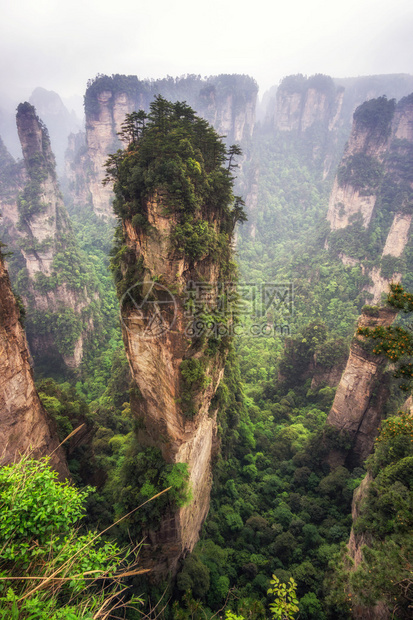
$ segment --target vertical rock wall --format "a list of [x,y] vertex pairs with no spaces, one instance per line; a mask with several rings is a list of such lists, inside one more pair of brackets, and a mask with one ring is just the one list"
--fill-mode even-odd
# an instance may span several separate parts
[[[388,384],[385,373],[386,360],[369,352],[366,346],[366,339],[362,336],[357,336],[357,330],[350,349],[348,361],[338,386],[332,407],[326,423],[347,436],[351,443],[351,447],[331,452],[329,458],[329,464],[333,467],[345,463],[351,467],[362,465],[367,456],[371,453],[380,423],[383,417],[383,410],[388,394]],[[358,327],[367,327],[390,326],[393,322],[396,314],[394,310],[389,308],[381,308],[374,317],[364,313],[359,317]]]
[[115,204],[120,220],[113,262],[121,308],[123,338],[135,388],[130,408],[137,419],[139,444],[159,448],[167,464],[187,463],[192,498],[188,505],[179,508],[170,506],[168,514],[164,514],[159,529],[147,532],[152,545],[143,562],[158,571],[175,573],[180,559],[190,552],[198,539],[200,530],[209,508],[211,484],[211,461],[217,445],[217,405],[213,400],[222,377],[232,334],[233,316],[231,297],[233,292],[232,239],[235,222],[244,216],[239,202],[232,194],[231,157],[227,152],[217,133],[188,107],[158,97],[151,108],[151,117],[145,129],[137,122],[130,144],[119,155],[113,169]]
[[[175,571],[179,560],[192,550],[198,539],[201,526],[208,512],[211,486],[211,459],[217,444],[216,410],[211,410],[210,405],[223,374],[226,354],[222,350],[205,357],[206,344],[194,346],[187,332],[188,320],[185,307],[185,289],[191,281],[200,281],[213,288],[218,286],[219,266],[208,257],[194,264],[184,258],[179,258],[170,243],[171,230],[175,223],[171,216],[164,216],[168,198],[159,193],[147,205],[151,235],[138,234],[130,221],[124,221],[125,236],[135,261],[143,260],[145,266],[144,281],[150,281],[155,275],[162,282],[161,286],[154,285],[153,295],[160,297],[153,304],[122,311],[122,331],[132,375],[139,389],[139,397],[132,400],[132,410],[142,426],[139,437],[142,443],[159,447],[167,463],[188,463],[190,475],[189,482],[193,498],[190,504],[165,517],[159,530],[150,532],[152,547],[150,555],[157,549],[162,551],[149,559],[149,565],[161,572]],[[205,362],[202,382],[192,392],[192,405],[195,415],[186,415],[182,400],[185,389],[181,372],[182,361],[201,360]],[[158,334],[159,321],[154,321],[152,331],[149,327],[148,311],[153,318],[158,312],[167,327]],[[173,292],[173,300],[168,294],[162,299],[163,287]]]
[[63,479],[69,475],[63,451],[57,447],[59,443],[54,425],[48,418],[35,389],[26,338],[20,320],[20,315],[10,284],[9,278],[0,255],[0,464],[6,464],[18,459],[21,453],[28,451],[36,458],[52,454],[51,463]]
[[[16,289],[23,298],[28,310],[28,336],[32,352],[35,356],[54,355],[61,359],[67,367],[76,368],[82,360],[84,342],[87,335],[94,327],[90,310],[91,294],[87,291],[85,274],[56,177],[55,163],[46,128],[37,116],[34,107],[26,103],[18,107],[17,124],[25,164],[6,164],[3,160],[2,173],[7,179],[8,189],[0,194],[0,203],[2,218],[0,231],[2,240],[7,243],[13,254],[10,259],[10,269],[16,284]],[[63,312],[66,317],[66,325],[56,325]]]
[[[344,250],[339,254],[343,261],[351,260],[357,264],[361,264],[363,270],[370,278],[371,283],[365,287],[371,303],[379,302],[383,292],[387,292],[390,281],[400,281],[403,269],[401,263],[390,259],[401,259],[410,240],[413,198],[413,176],[411,172],[413,165],[413,98],[410,94],[395,105],[393,101],[387,101],[384,97],[368,101],[356,110],[351,134],[331,192],[327,217],[333,233],[341,230],[345,236],[347,230],[358,221],[366,231],[367,239],[373,243],[373,239],[386,232],[382,246],[381,257],[368,255],[368,242],[364,241],[364,248],[360,248],[354,256],[348,256]],[[377,263],[364,268],[364,263],[373,262]],[[351,235],[361,235],[356,230]]]

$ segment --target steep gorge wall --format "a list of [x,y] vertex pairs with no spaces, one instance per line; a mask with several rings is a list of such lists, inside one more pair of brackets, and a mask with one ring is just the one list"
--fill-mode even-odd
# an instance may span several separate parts
[[22,453],[29,451],[36,458],[51,454],[51,466],[59,472],[62,478],[68,477],[69,473],[62,449],[58,448],[59,442],[54,424],[49,420],[35,389],[26,337],[20,321],[20,315],[3,260],[0,254],[0,464],[12,463]]
[[16,120],[23,153],[24,163],[14,164],[7,156],[2,157],[1,175],[5,179],[0,196],[0,204],[2,217],[0,230],[2,239],[13,252],[9,260],[9,267],[17,290],[22,297],[28,309],[27,328],[31,350],[34,356],[55,356],[71,369],[77,367],[82,359],[84,342],[87,335],[93,328],[93,320],[90,306],[93,293],[87,291],[88,280],[80,258],[56,178],[55,163],[46,128],[36,115],[35,109],[29,103],[19,105]]
[[103,186],[102,181],[105,175],[104,166],[109,153],[114,153],[121,145],[117,134],[120,130],[126,114],[142,109],[148,112],[150,103],[156,95],[160,94],[172,101],[185,101],[201,116],[211,123],[219,134],[226,136],[227,144],[238,143],[252,136],[255,119],[255,111],[258,88],[253,79],[242,75],[224,75],[202,79],[198,76],[190,76],[183,78],[148,81],[139,80],[134,76],[117,75],[112,77],[102,76],[89,84],[85,97],[86,126],[85,147],[75,145],[75,138],[71,138],[67,156],[68,194],[75,205],[82,206],[89,205],[98,216],[107,219],[113,218],[112,204],[113,196],[109,186]]
[[203,371],[202,386],[194,391],[192,406],[196,414],[192,417],[184,412],[182,401],[184,387],[181,371],[182,361],[205,359],[203,347],[195,351],[186,332],[188,322],[185,309],[185,289],[190,280],[202,277],[202,281],[213,287],[217,286],[219,270],[213,262],[205,260],[193,267],[183,259],[177,259],[169,245],[171,220],[162,216],[163,200],[159,195],[148,207],[148,218],[151,225],[159,233],[160,241],[139,238],[130,222],[125,223],[128,246],[132,248],[137,260],[142,257],[145,265],[145,278],[149,279],[156,274],[161,275],[163,285],[175,292],[173,304],[163,311],[161,298],[159,309],[168,324],[173,321],[172,329],[153,338],[147,338],[147,324],[139,312],[132,310],[123,316],[123,335],[130,366],[141,395],[133,404],[134,413],[145,426],[140,436],[143,443],[160,446],[165,460],[169,463],[187,462],[190,473],[189,482],[194,499],[188,505],[166,518],[158,532],[151,532],[150,536],[153,547],[162,547],[161,556],[168,570],[174,571],[178,559],[190,552],[198,539],[200,528],[208,512],[211,486],[211,458],[217,443],[216,410],[210,411],[210,405],[223,374],[225,356],[219,353],[209,357]]
[[[352,564],[349,571],[354,572],[363,560],[363,547],[368,546],[370,542],[369,538],[366,534],[356,532],[354,526],[359,517],[363,515],[363,504],[366,499],[373,479],[369,472],[363,480],[358,488],[354,491],[352,505],[352,516],[353,526],[351,530],[349,541],[347,546],[348,552],[347,552]],[[351,617],[355,620],[389,620],[392,616],[391,611],[384,602],[379,602],[370,607],[353,602],[351,613]]]
[[345,261],[360,264],[365,274],[369,276],[372,283],[364,287],[373,303],[379,302],[383,292],[387,292],[389,282],[400,280],[404,272],[409,270],[402,260],[406,249],[411,242],[411,225],[413,202],[413,142],[412,138],[413,114],[413,96],[409,95],[396,104],[382,97],[365,103],[357,109],[354,115],[353,129],[334,183],[330,198],[327,218],[333,234],[328,238],[328,245]]
[[408,75],[374,76],[340,79],[318,74],[308,78],[300,74],[285,77],[278,87],[272,87],[264,96],[258,113],[265,125],[270,128],[294,139],[301,150],[307,151],[314,163],[319,166],[324,178],[334,171],[340,160],[346,142],[351,132],[352,117],[355,109],[365,101],[385,95],[389,98],[401,99],[413,91],[413,76]]
[[320,123],[331,131],[335,128],[339,119],[343,100],[344,89],[335,87],[333,80],[327,76],[314,76],[308,79],[298,75],[284,78],[276,92],[273,100],[268,104],[266,120],[277,130],[287,132],[295,132],[299,134],[303,134],[316,123]]
[[[198,539],[201,526],[209,510],[209,499],[212,481],[211,472],[211,458],[217,446],[217,409],[210,409],[211,402],[223,375],[225,359],[225,349],[205,355],[206,344],[195,343],[188,334],[188,319],[185,305],[187,285],[201,280],[208,288],[217,288],[220,268],[210,257],[193,263],[185,258],[179,258],[170,243],[171,231],[176,222],[163,215],[168,198],[158,194],[148,205],[148,220],[157,237],[138,235],[130,220],[124,222],[127,245],[137,262],[142,260],[145,268],[143,279],[148,282],[156,275],[162,283],[162,288],[155,284],[152,293],[154,297],[153,306],[145,305],[143,310],[132,308],[122,310],[122,331],[132,375],[139,389],[139,397],[132,400],[132,409],[143,428],[139,435],[142,444],[159,446],[167,463],[188,463],[190,475],[189,481],[193,498],[190,504],[165,517],[159,530],[149,532],[152,549],[161,549],[162,565],[157,555],[148,563],[161,572],[175,571],[178,560],[192,550]],[[193,387],[186,384],[181,371],[183,363],[201,369],[202,377],[192,379]],[[174,293],[174,300],[164,296],[163,286]],[[148,329],[148,313],[155,320]],[[159,329],[161,319],[170,329]],[[188,390],[191,391],[189,411],[187,402]]]
[[[332,467],[346,463],[349,467],[360,466],[371,452],[378,432],[379,425],[383,417],[383,408],[389,394],[388,389],[388,383],[385,372],[386,360],[370,352],[365,337],[358,335],[357,329],[351,346],[348,361],[337,389],[333,404],[327,419],[327,424],[346,436],[351,444],[348,448],[331,451],[328,464]],[[396,313],[392,308],[381,308],[373,317],[367,311],[360,316],[357,328],[368,327],[389,326],[393,323]]]

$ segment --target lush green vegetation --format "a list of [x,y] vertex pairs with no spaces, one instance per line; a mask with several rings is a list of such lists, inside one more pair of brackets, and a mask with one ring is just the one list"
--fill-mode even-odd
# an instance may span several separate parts
[[135,597],[125,600],[126,590],[122,584],[121,572],[138,572],[132,569],[137,559],[130,551],[122,550],[113,542],[103,542],[100,535],[93,531],[79,533],[77,524],[84,514],[85,500],[90,490],[81,491],[72,486],[58,482],[56,473],[51,470],[47,460],[36,461],[24,456],[18,464],[1,467],[0,475],[0,617],[4,619],[39,620],[89,620],[101,618],[113,618],[123,609],[140,603],[140,599]]
[[363,541],[362,558],[355,570],[351,562],[344,552],[336,571],[328,599],[337,607],[350,606],[372,607],[379,602],[384,603],[399,620],[406,620],[411,617],[411,605],[413,590],[413,584],[411,576],[411,563],[413,552],[411,530],[413,526],[412,513],[413,492],[412,485],[413,439],[413,427],[411,414],[401,412],[382,423],[381,433],[377,439],[374,454],[368,459],[367,464],[370,480],[365,490],[361,513],[355,524],[355,537]]
[[379,141],[384,141],[389,135],[391,128],[391,123],[394,113],[396,102],[394,99],[389,100],[384,96],[374,99],[365,102],[357,108],[354,114],[354,120],[361,128],[369,131],[375,134]]
[[374,193],[380,182],[382,174],[382,166],[379,161],[374,158],[363,153],[357,153],[345,160],[345,162],[338,170],[337,176],[339,184],[343,186],[349,184],[353,186],[362,195],[369,195]]
[[[151,105],[148,117],[142,112],[129,114],[123,126],[122,137],[129,142],[128,148],[109,157],[107,164],[107,182],[114,179],[114,212],[121,220],[132,219],[138,230],[147,227],[147,202],[157,196],[165,211],[175,215],[178,220],[172,239],[178,249],[194,261],[219,249],[222,254],[229,243],[229,237],[237,220],[242,219],[243,215],[239,198],[235,209],[230,207],[234,200],[232,195],[231,154],[227,155],[226,150],[215,131],[188,106],[179,102],[173,104],[158,96]],[[220,222],[220,228],[217,232],[212,224],[214,218]],[[227,159],[231,162],[225,167]]]
[[[224,376],[210,407],[218,412],[218,433],[221,447],[215,463],[210,512],[195,550],[184,560],[161,616],[168,620],[209,619],[226,608],[226,619],[296,618],[298,605],[300,620],[349,620],[352,596],[359,606],[383,600],[406,620],[412,581],[407,567],[411,559],[411,514],[412,424],[406,413],[385,420],[374,454],[363,469],[329,468],[326,456],[347,440],[325,430],[325,422],[346,357],[355,322],[367,296],[361,291],[368,281],[359,264],[343,266],[339,253],[362,261],[367,268],[377,265],[395,212],[410,209],[410,147],[401,141],[390,153],[386,175],[381,164],[366,155],[352,157],[339,172],[339,180],[365,192],[378,192],[377,208],[367,231],[358,221],[330,236],[324,221],[332,177],[323,180],[326,133],[320,126],[302,136],[276,133],[263,126],[243,148],[247,158],[239,175],[239,189],[258,184],[257,205],[246,226],[238,229],[237,248],[241,282],[294,284],[294,312],[282,303],[262,315],[238,317],[245,334],[232,344],[210,338],[199,343],[204,355],[183,360],[181,367],[183,413],[190,419],[196,416],[196,393],[208,385],[208,368],[217,354],[229,351]],[[87,497],[86,526],[104,528],[169,486],[170,490],[110,530],[118,542],[138,541],[163,518],[190,500],[189,473],[186,464],[167,465],[160,450],[141,443],[142,421],[132,417],[133,403],[142,398],[136,385],[132,386],[120,336],[115,291],[107,271],[111,241],[110,227],[89,213],[71,209],[76,244],[67,236],[50,278],[38,277],[37,288],[45,294],[66,281],[77,292],[91,285],[100,297],[92,316],[100,327],[92,333],[79,376],[58,375],[59,382],[44,378],[38,385],[43,404],[56,421],[61,439],[83,423],[89,439],[78,448],[65,444],[73,478],[81,488],[92,480],[98,489]],[[219,261],[223,277],[233,273],[228,245],[236,221],[244,221],[242,202],[232,195],[233,146],[227,151],[214,131],[185,104],[157,97],[147,115],[142,111],[127,116],[121,137],[127,145],[108,159],[108,179],[115,180],[115,211],[121,222],[129,222],[139,234],[153,234],[147,215],[147,201],[156,195],[162,199],[164,211],[175,222],[169,243],[177,256],[187,256],[193,269],[203,260]],[[412,372],[410,331],[407,323],[373,335],[376,352],[399,364],[398,372],[408,386]],[[117,228],[111,259],[118,296],[143,278],[145,266],[127,245],[122,227]],[[351,573],[344,549],[351,530],[351,497],[368,470],[372,480],[355,532],[369,541],[361,565]],[[98,112],[97,94],[105,91],[149,96],[155,86],[126,76],[100,76],[87,88],[86,111]],[[383,98],[358,109],[356,120],[369,131],[386,134],[395,106]],[[79,329],[71,313],[59,311],[56,317],[36,317],[38,334],[47,333],[54,321],[62,352],[71,350]],[[281,86],[290,93],[314,87],[333,97],[332,81],[323,76],[291,76]],[[73,584],[63,584],[50,604],[47,591],[41,591],[46,617],[59,618],[59,605],[68,605]],[[409,245],[402,259],[383,258],[381,264],[384,275],[413,266],[413,251]],[[200,99],[227,95],[234,83],[224,75],[219,84],[209,80],[199,95]],[[134,580],[133,591],[152,601],[161,598],[165,589]],[[392,298],[396,307],[409,311],[413,308],[413,297],[395,286]],[[12,584],[13,593],[0,603],[9,614],[22,591]],[[253,337],[250,327],[278,325],[270,337]],[[176,92],[177,81],[169,78],[161,88],[166,97]],[[199,87],[198,76],[186,77],[188,93]],[[385,411],[393,411],[400,398],[393,393]],[[44,570],[43,551],[33,564],[39,571]],[[22,553],[34,553],[30,546],[18,545]],[[102,552],[99,570],[103,570],[108,557]],[[75,589],[76,603],[86,594]],[[74,520],[66,509],[68,530]],[[91,570],[88,557],[81,570]],[[80,500],[71,502],[81,514]],[[378,308],[370,306],[369,313],[375,317]],[[61,535],[56,529],[58,553]]]
[[[399,386],[402,390],[407,391],[411,389],[413,378],[413,339],[409,325],[403,326],[397,325],[384,328],[380,326],[372,329],[367,327],[358,327],[358,333],[369,339],[374,339],[374,344],[373,353],[377,355],[385,355],[392,364],[396,366],[394,376],[402,380]],[[413,294],[406,292],[400,284],[390,284],[391,292],[388,296],[388,303],[393,307],[405,313],[411,313],[413,310]]]

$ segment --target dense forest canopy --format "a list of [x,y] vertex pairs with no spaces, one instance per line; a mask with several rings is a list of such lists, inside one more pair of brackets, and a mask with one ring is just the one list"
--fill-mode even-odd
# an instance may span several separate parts
[[[205,619],[224,614],[227,620],[297,619],[312,620],[360,619],[379,603],[389,617],[407,620],[411,613],[412,422],[405,399],[411,391],[413,349],[409,318],[412,308],[412,236],[407,225],[403,250],[384,254],[391,231],[412,216],[412,141],[395,137],[394,118],[410,109],[412,94],[396,104],[393,87],[382,97],[383,78],[377,79],[377,98],[364,102],[358,98],[376,82],[340,82],[319,74],[289,76],[282,81],[262,121],[236,145],[225,145],[223,137],[202,117],[219,119],[230,113],[238,130],[246,119],[257,91],[256,81],[246,75],[196,76],[145,81],[133,76],[99,76],[89,82],[85,100],[87,123],[99,127],[100,97],[110,92],[108,107],[113,115],[115,97],[124,94],[135,102],[135,110],[125,116],[118,134],[113,120],[105,183],[113,187],[113,211],[118,224],[99,218],[81,192],[95,181],[87,144],[83,143],[73,160],[76,196],[67,182],[64,191],[69,215],[60,208],[50,227],[57,230],[57,249],[48,274],[39,272],[31,286],[26,257],[49,249],[30,237],[36,217],[44,211],[44,181],[56,177],[46,130],[43,157],[16,164],[0,141],[0,201],[7,216],[15,199],[19,242],[11,227],[3,234],[13,286],[29,306],[61,289],[82,301],[68,307],[29,311],[26,320],[29,339],[56,337],[55,357],[34,358],[38,395],[63,444],[73,484],[60,485],[46,462],[23,459],[0,470],[0,536],[0,616],[22,618],[110,618],[121,612],[131,620],[144,613],[167,620]],[[209,512],[192,553],[183,552],[174,577],[140,574],[138,545],[144,535],[149,544],[168,518],[193,501],[189,464],[165,459],[166,434],[159,433],[159,443],[144,440],[144,425],[135,412],[144,410],[142,390],[132,378],[119,323],[119,298],[149,274],[147,266],[136,258],[136,245],[158,238],[149,208],[156,199],[162,203],[162,214],[171,224],[168,252],[192,274],[203,261],[213,263],[220,278],[233,282],[239,272],[238,304],[246,283],[256,291],[271,283],[294,293],[287,313],[271,308],[263,314],[231,316],[242,328],[233,342],[202,338],[190,344],[192,354],[180,362],[179,389],[173,396],[182,408],[181,426],[188,432],[198,424],[193,395],[212,384],[207,371],[211,360],[225,360],[225,368],[209,408],[209,418],[217,417]],[[380,310],[371,304],[371,279],[377,270],[386,286],[400,273],[403,284],[392,283],[388,302],[401,313],[392,327],[359,327],[356,339],[370,361],[386,357],[393,367],[382,375],[387,391],[373,454],[357,468],[342,456],[353,448],[351,435],[326,424],[351,347],[359,313],[376,321]],[[364,202],[376,197],[368,225],[356,212],[344,227],[331,230],[326,218],[333,185],[345,193],[350,186]],[[340,162],[350,129],[346,116],[355,102],[354,126],[381,147],[349,154]],[[83,332],[83,357],[78,367],[66,367],[61,360],[72,353]],[[346,544],[359,545],[356,565]],[[309,92],[316,93],[314,108],[308,109]],[[237,268],[231,261],[235,235]],[[147,562],[147,547],[141,547],[141,560]],[[91,570],[98,578],[86,588]],[[260,338],[249,328],[259,323]],[[162,275],[150,274],[153,281],[162,283]],[[133,244],[127,236],[128,226],[134,231]],[[301,98],[294,114],[290,103]],[[31,112],[24,103],[18,113]]]

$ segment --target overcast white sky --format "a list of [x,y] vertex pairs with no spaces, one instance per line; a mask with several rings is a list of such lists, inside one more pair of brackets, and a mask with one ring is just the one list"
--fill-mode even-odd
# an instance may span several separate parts
[[116,73],[135,74],[141,78],[194,73],[204,76],[220,73],[246,73],[256,77],[262,92],[286,75],[299,72],[305,74],[324,73],[337,77],[383,73],[413,73],[413,0],[282,0],[248,0],[209,0],[203,3],[190,0],[0,0],[0,92],[21,99],[28,98],[34,87],[39,86],[56,91],[64,97],[84,93],[87,80],[99,73]]

